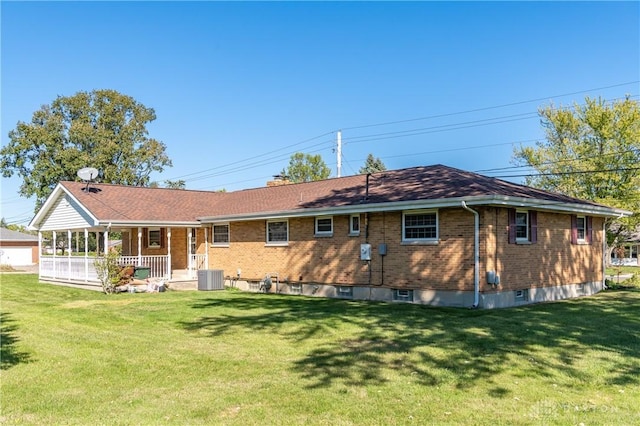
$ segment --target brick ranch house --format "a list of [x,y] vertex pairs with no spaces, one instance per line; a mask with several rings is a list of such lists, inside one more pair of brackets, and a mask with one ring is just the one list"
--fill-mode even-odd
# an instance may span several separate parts
[[[270,292],[385,301],[400,301],[447,306],[494,308],[588,295],[604,289],[605,218],[630,214],[625,211],[440,165],[433,165],[296,184],[277,185],[226,193],[69,182],[60,182],[29,225],[40,231],[53,231],[54,240],[60,232],[86,239],[90,231],[107,240],[112,232],[122,232],[122,263],[150,266],[152,275],[171,280],[193,279],[198,269],[224,270],[225,283],[246,290],[257,289],[257,282],[269,273],[273,282]],[[90,254],[78,256],[42,256],[40,274],[42,280],[97,283]]]

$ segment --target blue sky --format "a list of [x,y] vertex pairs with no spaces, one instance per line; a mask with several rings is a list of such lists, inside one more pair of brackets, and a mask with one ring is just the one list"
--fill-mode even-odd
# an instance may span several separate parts
[[[174,166],[153,177],[156,181],[184,179],[189,189],[234,190],[262,186],[287,165],[291,153],[298,151],[321,155],[336,177],[335,132],[342,128],[342,175],[356,174],[369,152],[382,159],[389,170],[438,163],[517,181],[522,170],[495,170],[509,167],[514,145],[532,145],[544,137],[536,111],[543,106],[581,104],[586,96],[617,99],[629,94],[637,100],[640,90],[640,3],[636,2],[442,2],[343,2],[329,3],[295,2],[232,3],[212,2],[1,2],[1,94],[2,146],[8,144],[8,133],[20,121],[30,121],[34,111],[61,95],[106,88],[126,94],[156,111],[157,119],[148,126],[150,136],[164,142]],[[18,196],[19,177],[2,178],[2,216],[10,223],[27,224],[33,214],[34,200]]]

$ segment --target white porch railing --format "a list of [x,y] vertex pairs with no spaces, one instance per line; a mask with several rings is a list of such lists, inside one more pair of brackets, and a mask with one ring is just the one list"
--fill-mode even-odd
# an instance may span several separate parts
[[98,281],[98,279],[94,264],[95,257],[74,257],[52,256],[40,255],[40,277],[80,281]]
[[190,277],[194,279],[197,278],[197,271],[208,268],[206,262],[207,259],[205,254],[190,254],[189,257],[189,263],[188,268]]
[[[44,278],[50,278],[62,280],[77,281],[99,281],[97,275],[94,264],[96,257],[60,256],[52,256],[42,255],[40,258],[40,276]],[[166,278],[169,276],[168,267],[168,256],[156,255],[151,256],[120,256],[117,262],[122,265],[128,265],[150,267],[150,278]]]
[[164,255],[147,255],[145,256],[119,256],[119,263],[122,265],[142,266],[150,268],[150,278],[169,278],[168,260],[168,256]]

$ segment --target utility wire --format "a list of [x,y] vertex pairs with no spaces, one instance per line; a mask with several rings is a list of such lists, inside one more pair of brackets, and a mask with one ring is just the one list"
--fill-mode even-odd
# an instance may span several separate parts
[[[343,138],[343,142],[350,144],[405,137],[484,126],[534,118],[538,116],[538,111],[525,113],[443,125],[414,129]],[[223,165],[218,167],[214,167],[172,178],[173,180],[193,176],[186,181],[195,181],[235,173],[268,164],[270,162],[284,159],[296,151],[288,152],[284,154],[273,155],[292,147],[303,145],[336,132],[332,131],[295,143],[287,145],[281,148]],[[392,121],[361,126],[343,127],[342,130],[349,130],[410,122],[422,120],[452,116],[501,108],[544,100],[553,97],[559,97],[624,86],[640,82],[634,81],[619,84],[547,97],[528,100],[458,112],[442,114],[405,120]],[[330,140],[309,146],[308,148],[329,144],[333,145],[334,141]],[[216,170],[215,172],[204,175],[202,174]],[[245,163],[251,160],[258,160],[250,163]],[[241,163],[241,167],[232,168]]]
[[343,127],[342,130],[350,130],[364,128],[375,127],[417,121],[439,118],[484,111],[508,107],[518,105],[547,100],[550,98],[556,98],[570,96],[595,91],[625,86],[640,83],[640,79],[635,81],[600,87],[591,89],[539,98],[498,105],[473,109],[450,113],[440,114],[409,119],[400,120],[376,123],[364,125],[348,127]]

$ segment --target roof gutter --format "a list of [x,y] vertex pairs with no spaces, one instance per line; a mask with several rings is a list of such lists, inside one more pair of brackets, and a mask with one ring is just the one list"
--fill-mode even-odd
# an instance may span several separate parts
[[396,202],[351,204],[342,206],[311,208],[300,208],[276,211],[265,211],[235,214],[204,216],[195,218],[202,223],[211,223],[231,221],[241,221],[306,217],[318,215],[370,213],[418,209],[432,209],[458,207],[463,201],[467,205],[475,205],[532,208],[542,210],[610,217],[628,216],[633,212],[598,205],[575,203],[556,202],[531,198],[494,195],[484,196],[458,197],[445,199],[401,201]]
[[479,244],[479,213],[476,211],[468,207],[465,201],[461,201],[462,208],[474,214],[474,302],[471,308],[478,308],[479,304],[479,266],[480,260],[479,251],[480,253]]

